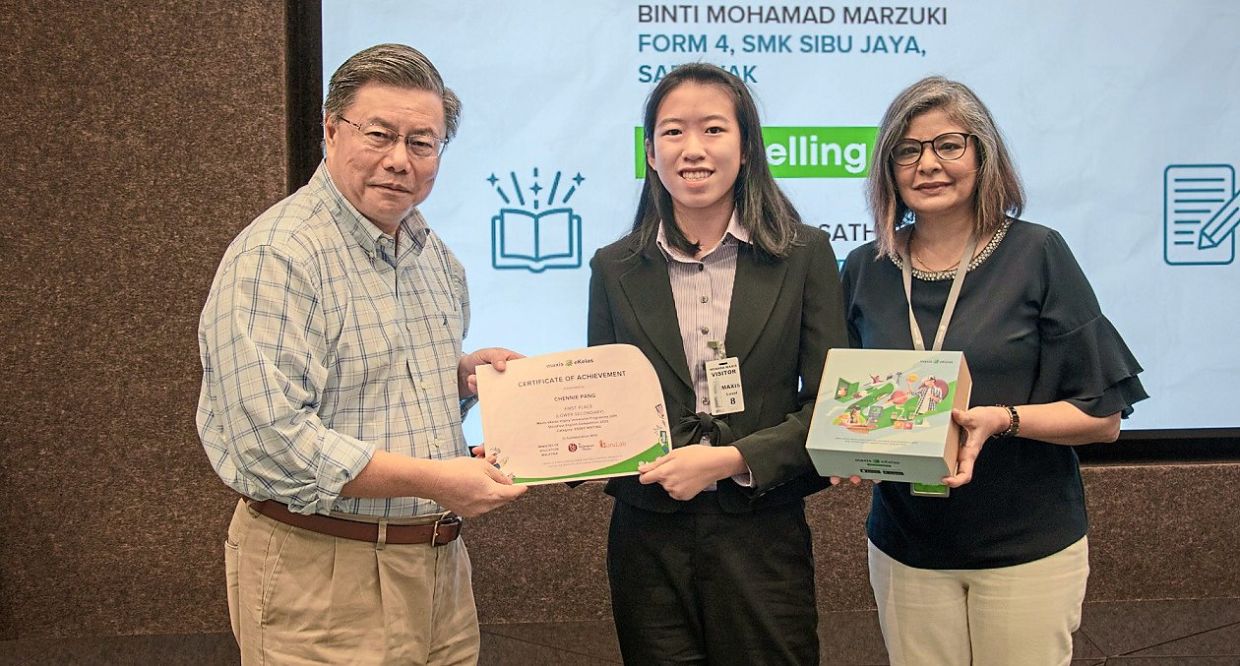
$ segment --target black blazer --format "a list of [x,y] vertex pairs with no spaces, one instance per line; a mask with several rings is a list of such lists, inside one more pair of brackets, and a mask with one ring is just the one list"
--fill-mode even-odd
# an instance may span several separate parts
[[[737,446],[753,473],[753,488],[743,488],[727,478],[718,483],[717,500],[726,512],[744,512],[797,500],[828,485],[825,479],[817,475],[804,446],[828,349],[847,346],[841,289],[836,259],[826,233],[804,224],[798,228],[798,243],[782,261],[766,258],[745,242],[740,245],[725,345],[728,355],[739,357],[746,410],[721,417],[697,414],[692,382],[682,344],[666,259],[653,240],[642,248],[635,233],[597,251],[591,262],[588,344],[629,343],[643,350],[661,381],[675,448],[697,441],[707,432],[715,444]],[[659,484],[643,485],[634,476],[611,479],[605,488],[608,493],[635,506],[653,511],[674,512],[684,504],[671,498]]]

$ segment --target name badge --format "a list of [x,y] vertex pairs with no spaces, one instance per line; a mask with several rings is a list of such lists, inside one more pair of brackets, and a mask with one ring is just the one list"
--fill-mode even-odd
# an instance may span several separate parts
[[738,358],[733,357],[704,362],[707,379],[708,396],[710,403],[710,414],[715,415],[722,415],[744,411],[744,404],[741,378]]
[[929,484],[911,483],[911,494],[915,496],[945,498],[949,497],[950,489],[948,486],[939,484]]

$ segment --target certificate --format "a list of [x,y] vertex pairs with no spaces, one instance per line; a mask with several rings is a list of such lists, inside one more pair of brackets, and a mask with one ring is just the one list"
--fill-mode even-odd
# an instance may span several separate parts
[[669,428],[660,384],[654,369],[639,349],[631,345],[613,344],[508,361],[505,373],[481,364],[476,370],[485,445],[488,455],[495,454],[500,470],[512,477],[515,483],[529,485],[579,480],[598,479],[637,474],[637,466],[670,452]]

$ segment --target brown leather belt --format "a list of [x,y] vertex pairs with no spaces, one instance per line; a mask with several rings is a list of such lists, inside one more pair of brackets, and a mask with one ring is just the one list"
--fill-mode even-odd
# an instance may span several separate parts
[[299,528],[335,537],[374,543],[399,544],[420,544],[429,543],[434,546],[441,546],[451,542],[460,536],[462,525],[461,518],[454,516],[440,519],[432,523],[413,525],[380,524],[347,520],[328,516],[292,513],[286,505],[271,500],[259,501],[250,500],[249,505],[261,514],[277,521]]

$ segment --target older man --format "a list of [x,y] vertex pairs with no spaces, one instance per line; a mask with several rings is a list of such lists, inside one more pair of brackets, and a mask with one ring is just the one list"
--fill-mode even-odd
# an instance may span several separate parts
[[236,238],[225,253],[201,316],[199,338],[204,374],[197,419],[202,442],[218,475],[243,496],[234,513],[225,547],[230,615],[244,663],[474,663],[479,641],[467,553],[460,537],[460,519],[499,507],[524,492],[485,461],[469,457],[460,424],[464,407],[475,391],[474,368],[481,363],[501,365],[518,354],[498,347],[461,354],[470,309],[463,268],[415,208],[431,193],[445,145],[457,129],[461,104],[425,55],[404,45],[378,45],[352,56],[332,76],[325,105],[325,159],[308,184],[261,215]]

